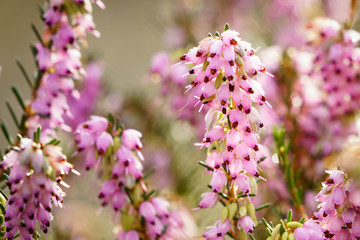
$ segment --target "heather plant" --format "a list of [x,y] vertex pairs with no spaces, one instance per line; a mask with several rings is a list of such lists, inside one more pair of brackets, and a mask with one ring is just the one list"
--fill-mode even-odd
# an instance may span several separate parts
[[[360,34],[356,29],[357,0],[344,1],[346,18],[340,19],[328,1],[257,1],[243,2],[227,0],[209,1],[195,0],[174,2],[177,10],[165,32],[165,41],[170,50],[157,53],[150,62],[150,79],[157,84],[160,96],[149,97],[150,87],[139,88],[136,96],[122,98],[101,84],[103,73],[98,61],[83,56],[81,50],[87,47],[87,33],[100,37],[93,21],[92,8],[94,3],[104,10],[105,6],[100,0],[48,0],[40,10],[44,26],[41,32],[31,25],[38,41],[31,46],[36,68],[33,80],[20,62],[16,62],[30,88],[30,99],[24,100],[17,88],[11,88],[23,112],[19,121],[12,102],[6,103],[17,130],[15,139],[2,121],[1,127],[8,145],[0,159],[0,239],[38,239],[42,238],[79,239],[77,234],[58,235],[59,225],[53,226],[52,221],[60,221],[53,206],[61,208],[70,226],[76,225],[71,212],[66,212],[66,188],[77,187],[78,181],[64,177],[70,173],[87,177],[85,181],[97,192],[97,196],[86,193],[88,198],[96,198],[93,204],[100,208],[95,218],[107,218],[106,212],[113,216],[113,238],[121,240],[139,240],[228,239],[243,240],[248,239],[291,240],[360,239],[358,159],[359,153],[358,121],[360,89],[359,39]],[[203,30],[221,26],[228,21],[222,33],[216,32],[203,38]],[[87,232],[102,231],[88,227]],[[250,43],[240,38],[252,39]],[[255,14],[261,15],[254,21]]]

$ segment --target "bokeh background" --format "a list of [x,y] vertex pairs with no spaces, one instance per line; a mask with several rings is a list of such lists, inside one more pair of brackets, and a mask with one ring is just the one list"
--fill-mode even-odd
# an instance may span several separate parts
[[[189,48],[210,32],[221,31],[225,22],[241,33],[240,37],[244,38],[255,46],[264,49],[274,44],[286,46],[290,43],[294,44],[295,35],[283,29],[295,27],[291,21],[301,24],[316,15],[325,15],[330,16],[342,22],[346,21],[349,5],[348,0],[337,0],[319,1],[313,0],[295,1],[302,3],[290,10],[287,7],[291,1],[229,0],[104,0],[107,10],[94,9],[94,21],[102,36],[98,39],[89,35],[87,48],[83,50],[85,58],[97,59],[103,69],[102,95],[96,110],[98,114],[105,114],[109,111],[120,117],[125,126],[143,131],[144,152],[147,170],[153,167],[157,169],[150,179],[151,183],[179,207],[189,209],[196,207],[202,192],[207,191],[204,183],[209,182],[209,176],[203,176],[203,169],[195,163],[200,160],[204,160],[206,152],[197,150],[193,143],[199,140],[199,133],[186,121],[177,121],[165,98],[161,96],[158,78],[150,75],[151,58],[157,51],[170,50],[180,47]],[[10,90],[10,86],[17,86],[25,98],[29,98],[29,91],[21,73],[15,63],[15,59],[20,60],[29,74],[35,69],[29,45],[36,40],[29,23],[34,23],[38,30],[42,28],[37,6],[43,4],[43,0],[0,0],[0,65],[2,69],[0,77],[0,118],[6,122],[14,135],[16,131],[5,106],[6,100],[14,103],[15,99]],[[72,187],[66,191],[68,195],[65,201],[66,210],[55,211],[56,222],[51,226],[55,234],[49,238],[58,239],[113,239],[115,229],[119,218],[106,208],[100,212],[97,197],[100,184],[95,173],[87,173],[79,177],[71,176],[67,181]],[[187,218],[190,231],[195,236],[199,236],[206,225],[212,224],[218,217],[212,209],[198,212],[188,211],[195,216]],[[271,8],[273,2],[283,2],[284,12]],[[83,173],[81,159],[74,159],[74,165]],[[6,141],[1,136],[0,143],[1,150],[6,146]],[[63,147],[71,151],[71,144],[64,142]]]

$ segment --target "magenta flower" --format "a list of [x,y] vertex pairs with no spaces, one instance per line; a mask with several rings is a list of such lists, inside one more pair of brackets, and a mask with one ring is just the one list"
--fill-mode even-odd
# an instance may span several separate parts
[[319,223],[313,220],[307,220],[309,221],[305,222],[303,227],[296,228],[294,232],[295,238],[297,240],[322,240],[326,239],[325,235],[324,234],[324,229],[320,227]]
[[221,240],[225,239],[224,237],[229,230],[231,225],[231,223],[228,219],[224,221],[223,224],[220,220],[216,222],[214,226],[210,226],[208,231],[203,234],[204,238],[210,240]]

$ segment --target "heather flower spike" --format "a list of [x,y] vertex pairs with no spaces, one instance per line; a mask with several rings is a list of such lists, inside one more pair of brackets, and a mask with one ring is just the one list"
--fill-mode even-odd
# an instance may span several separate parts
[[[267,73],[265,67],[256,55],[256,49],[251,48],[251,44],[240,39],[238,33],[232,30],[226,25],[223,33],[208,37],[200,41],[198,46],[191,49],[180,59],[186,64],[193,65],[188,74],[194,75],[193,80],[187,88],[197,93],[194,97],[198,99],[197,104],[201,104],[200,110],[205,106],[209,109],[205,117],[206,125],[206,132],[202,142],[196,145],[208,148],[208,154],[205,165],[208,169],[213,169],[210,188],[213,191],[203,194],[198,208],[206,208],[213,207],[220,199],[224,207],[224,211],[228,212],[222,220],[217,222],[208,232],[204,233],[205,239],[224,239],[224,234],[229,233],[236,239],[243,239],[247,234],[252,232],[257,223],[254,206],[250,197],[257,194],[257,184],[255,178],[260,176],[258,165],[262,156],[262,147],[258,142],[258,131],[263,125],[259,115],[254,107],[256,105],[262,106],[266,101],[261,85],[257,79],[257,75]],[[239,218],[233,218],[235,214]]]
[[19,142],[17,147],[10,151],[4,156],[4,160],[1,164],[1,168],[5,171],[11,169],[8,181],[8,185],[10,190],[10,194],[4,218],[5,233],[4,237],[7,239],[13,239],[19,232],[21,239],[33,239],[33,234],[37,234],[35,225],[39,224],[41,230],[46,234],[50,228],[50,223],[53,219],[52,212],[52,206],[62,207],[65,194],[57,183],[67,186],[63,181],[64,176],[72,171],[78,173],[72,169],[73,167],[67,160],[60,147],[51,143],[43,143],[40,138],[40,128],[34,133],[34,139],[24,138],[20,138]]
[[21,120],[18,120],[10,104],[7,105],[16,125],[19,129],[17,140],[13,141],[3,122],[1,127],[10,145],[7,149],[1,165],[4,175],[9,174],[7,181],[11,196],[7,199],[7,206],[3,200],[1,209],[4,216],[4,238],[37,239],[39,234],[36,229],[41,229],[45,234],[50,230],[50,223],[53,219],[52,211],[53,205],[62,207],[65,194],[59,186],[70,187],[62,179],[71,171],[77,174],[58,145],[60,141],[55,139],[57,129],[61,128],[67,131],[72,131],[65,121],[65,116],[74,117],[69,111],[68,100],[71,96],[79,97],[78,92],[75,88],[74,79],[81,80],[85,72],[80,61],[81,54],[78,42],[84,42],[87,31],[96,34],[91,14],[91,1],[65,1],[51,0],[47,2],[47,7],[42,14],[46,26],[41,34],[33,24],[32,28],[38,40],[31,48],[36,61],[37,73],[33,84],[21,63],[17,60],[17,64],[31,89],[31,97],[30,101],[24,101],[18,89],[13,86],[12,90],[23,112]]
[[86,170],[96,167],[97,169],[110,172],[109,177],[106,178],[98,195],[103,207],[108,205],[112,207],[115,212],[120,214],[121,224],[122,229],[118,235],[117,239],[143,239],[146,235],[146,239],[172,239],[176,236],[181,236],[185,238],[182,232],[183,223],[176,215],[174,211],[170,211],[170,205],[165,199],[152,196],[155,191],[151,191],[144,178],[142,161],[144,160],[142,153],[141,154],[142,144],[141,139],[142,135],[139,131],[132,129],[125,129],[119,124],[115,124],[114,117],[110,114],[108,119],[98,116],[91,116],[89,120],[78,125],[76,132],[76,140],[78,148],[78,152],[85,152],[86,160]]
[[325,230],[325,234],[326,238],[339,239],[356,239],[360,237],[360,233],[359,229],[360,223],[360,214],[358,210],[359,204],[358,200],[359,192],[359,187],[354,180],[348,178],[342,170],[330,170],[325,172],[330,175],[327,180],[322,183],[322,190],[317,194],[316,198],[319,203],[318,210],[313,216]]
[[31,135],[35,130],[38,125],[42,125],[42,136],[50,139],[56,136],[55,129],[60,128],[66,131],[71,131],[69,119],[76,118],[71,111],[69,105],[74,98],[79,98],[79,92],[75,88],[75,84],[74,80],[83,80],[86,76],[86,72],[80,60],[81,56],[79,42],[86,44],[86,33],[90,33],[96,36],[100,34],[96,31],[92,18],[92,10],[91,3],[96,3],[103,8],[101,1],[94,1],[90,0],[80,1],[60,1],[52,0],[47,3],[47,8],[44,12],[43,17],[46,25],[41,35],[32,24],[32,27],[39,40],[32,48],[37,65],[38,71],[35,84],[34,83],[32,98],[28,106],[24,109],[27,119],[26,129],[21,129]]

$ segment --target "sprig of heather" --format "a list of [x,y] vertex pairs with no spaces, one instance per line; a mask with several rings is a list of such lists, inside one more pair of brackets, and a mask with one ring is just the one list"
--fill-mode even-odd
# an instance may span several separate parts
[[92,18],[92,3],[97,3],[100,7],[104,7],[101,1],[82,0],[60,1],[52,0],[48,2],[47,9],[43,12],[42,16],[45,26],[41,34],[33,27],[39,41],[31,48],[35,57],[38,72],[34,84],[30,84],[32,88],[32,99],[26,104],[24,115],[26,119],[25,129],[22,130],[31,136],[39,124],[42,128],[42,137],[50,138],[55,136],[55,129],[61,128],[70,132],[71,129],[64,120],[64,116],[73,117],[69,109],[68,99],[72,97],[79,98],[79,93],[75,88],[75,80],[82,80],[86,74],[81,62],[81,56],[79,42],[86,44],[86,33],[90,33],[99,37],[99,32],[95,30],[95,25]]
[[8,186],[10,190],[10,196],[8,200],[5,212],[5,220],[4,225],[6,233],[3,237],[6,239],[13,239],[19,234],[21,239],[37,239],[37,235],[39,235],[36,231],[35,224],[38,223],[42,231],[46,234],[50,228],[50,223],[53,219],[52,213],[52,206],[62,207],[65,194],[57,183],[59,183],[66,187],[69,187],[63,180],[64,176],[71,171],[76,172],[71,164],[67,162],[67,158],[62,152],[62,148],[56,145],[60,142],[51,141],[47,143],[40,141],[40,127],[34,135],[34,139],[19,137],[17,146],[13,146],[9,152],[4,157],[1,167],[4,171],[11,169],[8,179]]
[[207,162],[200,164],[206,167],[208,173],[213,174],[209,187],[212,191],[203,194],[202,199],[199,204],[199,209],[214,207],[219,200],[224,206],[222,218],[203,235],[207,239],[223,239],[227,233],[235,239],[247,239],[247,234],[252,232],[257,223],[254,206],[250,198],[257,194],[257,187],[256,178],[260,176],[258,165],[264,157],[261,146],[258,142],[258,132],[263,125],[258,112],[252,105],[262,105],[267,102],[261,85],[257,80],[257,74],[267,73],[265,67],[255,54],[256,50],[252,48],[250,43],[243,41],[238,37],[239,33],[232,31],[226,24],[224,33],[208,37],[199,42],[199,46],[190,49],[188,53],[180,58],[183,62],[192,66],[189,73],[195,76],[188,89],[193,89],[199,94],[194,96],[200,105],[200,110],[206,105],[209,109],[205,117],[206,125],[206,132],[202,142],[196,145],[208,148]]
[[314,214],[313,218],[320,222],[320,226],[326,229],[325,234],[327,238],[336,239],[356,239],[360,237],[360,218],[359,205],[360,207],[359,197],[360,193],[358,183],[348,178],[344,172],[340,170],[329,170],[331,171],[326,171],[329,175],[328,179],[322,183],[322,190],[317,194],[316,198],[319,203],[319,210]]
[[337,21],[324,18],[318,18],[309,25],[308,35],[308,50],[313,53],[313,60],[314,64],[310,76],[314,81],[317,81],[321,89],[327,96],[325,100],[327,106],[330,110],[330,119],[340,118],[343,115],[350,115],[359,109],[359,105],[360,91],[358,85],[360,78],[360,63],[359,50],[357,46],[360,40],[360,33],[350,29],[343,29]]
[[76,131],[76,140],[79,153],[83,151],[86,156],[86,170],[96,167],[102,171],[105,180],[99,193],[98,197],[101,201],[103,206],[111,205],[114,211],[121,215],[121,225],[122,229],[116,239],[186,239],[182,232],[182,228],[183,224],[176,212],[170,211],[169,203],[165,199],[154,196],[155,191],[150,189],[146,182],[143,170],[142,162],[144,159],[141,152],[142,146],[141,137],[141,133],[133,129],[124,129],[110,114],[108,119],[98,116],[93,116],[87,121],[79,125]]

